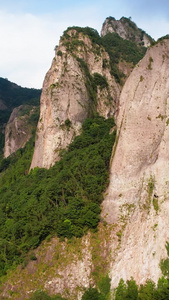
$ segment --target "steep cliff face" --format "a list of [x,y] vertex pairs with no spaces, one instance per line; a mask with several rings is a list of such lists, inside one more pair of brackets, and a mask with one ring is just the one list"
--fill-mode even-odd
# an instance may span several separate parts
[[120,99],[120,110],[117,122],[118,130],[118,137],[112,158],[110,178],[110,183],[103,205],[103,215],[110,224],[116,223],[121,224],[120,237],[120,243],[118,254],[112,263],[111,270],[112,286],[117,286],[119,280],[122,276],[125,280],[132,276],[136,279],[138,283],[143,283],[148,277],[157,282],[161,274],[160,265],[160,260],[167,256],[165,245],[169,238],[168,228],[169,224],[169,154],[168,150],[169,144],[169,59],[168,55],[169,47],[169,40],[164,40],[148,50],[146,55],[133,71],[127,81],[122,91]]
[[18,150],[19,148],[23,148],[32,135],[32,130],[34,129],[35,130],[36,123],[34,123],[32,119],[30,122],[31,115],[32,116],[38,108],[26,105],[21,105],[20,107],[14,108],[7,124],[5,130],[5,142],[4,153],[4,157],[7,157]]
[[133,41],[146,47],[150,46],[153,41],[153,39],[147,34],[142,30],[137,27],[135,23],[130,20],[130,19],[123,17],[119,20],[116,20],[116,19],[112,17],[108,17],[105,21],[102,28],[101,32],[101,36],[104,36],[109,33],[117,33],[121,38],[129,40],[133,42]]
[[48,168],[56,162],[59,158],[59,153],[61,149],[65,148],[80,131],[81,125],[86,118],[97,111],[101,115],[107,117],[116,114],[117,103],[120,91],[119,87],[110,73],[109,62],[109,57],[105,50],[85,34],[74,29],[69,29],[63,36],[58,47],[56,47],[56,53],[52,65],[45,78],[43,88],[41,99],[40,113],[40,117],[37,129],[37,135],[35,145],[35,149],[33,158],[31,168],[38,166]]

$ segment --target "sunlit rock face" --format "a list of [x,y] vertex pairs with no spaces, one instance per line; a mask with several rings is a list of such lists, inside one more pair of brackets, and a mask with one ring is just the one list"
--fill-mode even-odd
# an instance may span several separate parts
[[169,40],[164,40],[148,50],[146,55],[138,64],[129,77],[121,93],[120,102],[119,115],[117,121],[118,135],[112,158],[110,176],[110,183],[103,204],[103,210],[102,214],[108,223],[121,225],[120,234],[120,243],[118,253],[112,265],[111,270],[112,286],[117,286],[120,278],[129,279],[133,276],[138,283],[143,283],[148,277],[157,282],[161,275],[161,271],[159,266],[160,260],[167,255],[165,247],[166,242],[169,238],[168,225],[169,227],[169,119]]
[[[59,45],[56,49],[55,57],[53,60],[52,65],[45,78],[42,92],[40,108],[40,117],[37,129],[35,147],[31,168],[38,166],[48,168],[54,164],[59,158],[60,151],[67,146],[80,131],[83,122],[94,110],[106,118],[116,114],[118,100],[120,92],[120,88],[115,81],[114,77],[110,76],[109,57],[104,48],[92,42],[89,37],[72,29],[68,31],[66,35],[62,37]],[[91,80],[96,72],[106,79],[107,86],[101,88],[97,85],[97,90],[93,90]]]

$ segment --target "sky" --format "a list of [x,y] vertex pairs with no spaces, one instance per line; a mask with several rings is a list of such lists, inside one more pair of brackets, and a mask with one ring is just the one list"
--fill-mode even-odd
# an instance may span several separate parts
[[132,21],[136,23],[138,27],[144,30],[156,40],[162,36],[169,34],[169,0],[89,0],[33,0],[0,0],[0,77],[6,78],[11,81],[24,87],[37,88],[42,88],[44,78],[51,65],[54,54],[54,48],[59,42],[60,37],[69,26],[79,26],[84,27],[88,26],[98,30],[99,34],[105,18],[111,16],[119,20],[122,16],[127,17],[131,17]]

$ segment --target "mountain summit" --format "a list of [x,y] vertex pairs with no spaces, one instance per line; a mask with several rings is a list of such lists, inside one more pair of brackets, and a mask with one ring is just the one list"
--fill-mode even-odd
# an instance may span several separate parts
[[122,17],[120,20],[117,20],[113,17],[108,17],[103,24],[101,32],[101,35],[102,37],[108,34],[109,33],[116,33],[121,37],[124,39],[134,42],[135,42],[140,45],[147,47],[151,45],[153,42],[153,40],[146,32],[139,28],[137,26],[131,19],[131,18]]

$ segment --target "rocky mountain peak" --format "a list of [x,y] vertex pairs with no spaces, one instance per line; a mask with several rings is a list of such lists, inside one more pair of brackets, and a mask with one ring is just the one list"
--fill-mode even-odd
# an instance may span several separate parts
[[124,39],[134,42],[135,42],[139,45],[141,45],[147,47],[151,45],[153,41],[153,39],[141,29],[137,27],[137,26],[131,19],[131,18],[122,17],[120,20],[117,20],[113,17],[108,17],[103,24],[101,32],[101,36],[104,36],[108,34],[109,33],[116,33],[121,37]]
[[52,65],[45,78],[42,92],[41,101],[40,117],[38,125],[36,142],[35,143],[35,149],[33,158],[31,168],[38,166],[48,168],[56,162],[59,158],[59,152],[69,144],[76,135],[80,132],[83,121],[90,116],[97,112],[106,118],[116,114],[117,104],[120,92],[120,87],[116,82],[110,71],[109,55],[99,43],[100,37],[96,30],[89,28],[85,28],[73,27],[66,30],[60,40],[59,46],[55,48],[55,56],[53,60]]

